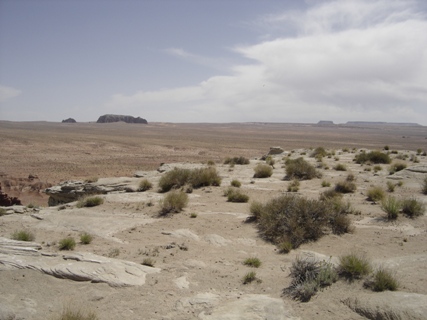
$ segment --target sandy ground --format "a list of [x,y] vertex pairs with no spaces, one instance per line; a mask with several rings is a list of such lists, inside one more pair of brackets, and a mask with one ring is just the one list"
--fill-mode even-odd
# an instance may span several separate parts
[[[94,310],[101,319],[202,319],[218,306],[251,294],[260,294],[282,299],[295,316],[305,319],[365,319],[341,303],[345,298],[362,294],[374,294],[363,287],[363,281],[348,283],[341,280],[318,294],[309,303],[301,303],[282,296],[282,290],[290,284],[289,267],[296,258],[313,252],[334,258],[354,251],[365,253],[375,266],[385,265],[395,272],[401,284],[400,291],[427,295],[427,237],[426,216],[410,219],[402,215],[394,222],[387,221],[379,205],[366,200],[367,189],[374,185],[386,188],[386,181],[399,181],[390,178],[387,164],[377,173],[353,162],[353,148],[381,149],[385,144],[402,155],[415,155],[415,150],[426,146],[427,131],[425,127],[374,128],[322,127],[317,126],[266,124],[200,125],[151,124],[143,127],[115,124],[102,126],[90,124],[14,123],[0,122],[2,179],[11,181],[9,191],[23,197],[24,203],[42,204],[37,213],[43,220],[34,219],[29,213],[0,216],[0,236],[8,238],[14,230],[30,229],[45,251],[59,253],[56,243],[67,235],[76,238],[84,231],[94,234],[94,241],[88,245],[78,244],[75,251],[84,251],[139,263],[149,256],[162,271],[148,276],[144,286],[116,288],[100,283],[77,282],[48,276],[37,271],[0,268],[0,306],[7,308],[23,319],[54,319],[65,305],[82,306]],[[286,154],[293,151],[292,157],[302,156],[315,165],[315,159],[309,157],[310,147],[323,146],[335,151],[335,156],[323,160],[330,169],[320,169],[323,178],[301,182],[298,195],[315,198],[325,189],[320,185],[324,179],[333,185],[351,173],[356,177],[357,192],[344,196],[360,214],[350,216],[356,231],[340,236],[327,234],[318,241],[305,244],[288,254],[279,254],[275,246],[260,239],[255,223],[245,223],[251,201],[265,201],[285,193],[289,182],[284,180],[283,155],[277,157],[273,175],[266,179],[253,179],[253,168],[269,147],[277,145],[283,147]],[[145,192],[106,195],[104,204],[98,207],[77,209],[73,204],[63,210],[45,207],[46,196],[27,191],[31,181],[26,180],[29,174],[38,175],[37,181],[53,184],[70,179],[97,177],[132,176],[136,170],[155,170],[160,163],[185,162],[199,163],[214,159],[222,178],[222,186],[197,189],[191,194],[188,207],[182,212],[166,218],[158,218],[160,194],[155,189]],[[401,176],[403,187],[397,187],[393,195],[402,198],[413,196],[427,205],[427,196],[420,193],[423,174]],[[250,203],[229,203],[222,194],[233,178],[242,181],[241,190],[250,196]],[[260,281],[244,285],[241,278],[252,269],[242,264],[247,257],[258,257],[262,262],[261,267],[255,270]],[[221,163],[225,157],[241,155],[251,158],[251,165],[230,167]],[[418,156],[419,163],[403,160],[408,165],[427,165],[427,156]],[[155,186],[162,173],[153,171],[147,174]],[[332,168],[338,163],[346,165],[348,171],[337,171]]]

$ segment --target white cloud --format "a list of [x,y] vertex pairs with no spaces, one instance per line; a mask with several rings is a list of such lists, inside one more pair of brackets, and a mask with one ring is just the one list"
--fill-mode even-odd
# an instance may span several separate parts
[[[108,105],[111,109],[122,108],[141,114],[149,120],[185,122],[196,121],[217,122],[240,121],[288,121],[313,122],[321,119],[338,121],[359,120],[423,122],[427,125],[426,109],[427,99],[427,19],[415,11],[415,1],[359,1],[353,0],[322,3],[303,12],[295,12],[265,17],[270,24],[286,26],[293,25],[296,31],[293,36],[281,37],[277,39],[235,49],[242,57],[251,59],[253,63],[236,65],[231,70],[231,75],[212,77],[196,86],[149,92],[140,91],[130,96],[119,94],[114,96]],[[169,49],[169,53],[188,59],[196,57],[182,49]]]
[[15,97],[19,96],[22,92],[19,90],[12,87],[9,87],[0,85],[0,102],[2,102]]

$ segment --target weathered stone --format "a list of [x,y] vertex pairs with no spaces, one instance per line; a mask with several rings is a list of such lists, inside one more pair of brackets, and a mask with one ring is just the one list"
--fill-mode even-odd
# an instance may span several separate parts
[[21,205],[21,200],[15,197],[11,197],[4,193],[3,192],[0,184],[0,206],[4,206],[6,207],[16,205]]
[[67,118],[69,119],[62,120],[62,123],[76,123],[76,120],[72,118]]
[[277,146],[275,147],[270,147],[270,149],[268,153],[268,155],[274,155],[283,153],[284,151],[281,147]]
[[107,115],[100,116],[97,121],[97,123],[105,123],[120,122],[120,121],[128,123],[133,123],[148,124],[147,120],[139,117],[136,118],[132,116],[126,115],[121,115],[105,114]]
[[398,320],[402,319],[409,320],[423,320],[427,319],[427,296],[422,294],[399,292],[393,292],[388,291],[384,292],[359,294],[356,296],[347,298],[342,302],[357,313],[369,319],[378,320]]

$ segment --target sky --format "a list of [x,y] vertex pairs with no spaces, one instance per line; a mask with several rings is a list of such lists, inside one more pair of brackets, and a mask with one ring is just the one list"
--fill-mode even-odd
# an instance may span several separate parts
[[60,121],[70,117],[80,122],[96,121],[102,114],[119,114],[139,116],[153,122],[270,122],[315,123],[322,119],[342,123],[356,121],[410,122],[427,125],[427,0],[417,0],[190,0],[0,0],[0,120],[21,121]]

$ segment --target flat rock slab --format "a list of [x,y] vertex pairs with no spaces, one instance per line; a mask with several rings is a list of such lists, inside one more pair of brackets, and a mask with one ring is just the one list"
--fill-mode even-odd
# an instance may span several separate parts
[[22,242],[18,240],[16,244],[11,243],[11,240],[7,241],[3,238],[0,238],[0,264],[8,268],[27,269],[36,270],[46,274],[61,278],[79,281],[88,281],[98,283],[106,283],[113,287],[136,286],[140,286],[145,283],[146,275],[160,272],[160,268],[153,268],[132,262],[109,258],[85,252],[78,252],[60,255],[41,251],[35,251],[36,247],[31,243],[28,247],[22,246]]
[[200,319],[207,320],[257,320],[261,319],[278,320],[295,320],[300,318],[294,316],[291,307],[286,305],[282,299],[272,298],[266,295],[248,294],[235,301],[228,302],[217,307],[209,314],[202,312],[199,316]]
[[349,308],[361,315],[369,319],[378,320],[423,320],[427,319],[427,295],[413,293],[399,292],[390,292],[385,292],[366,294],[361,294],[356,297],[351,297],[343,301]]

